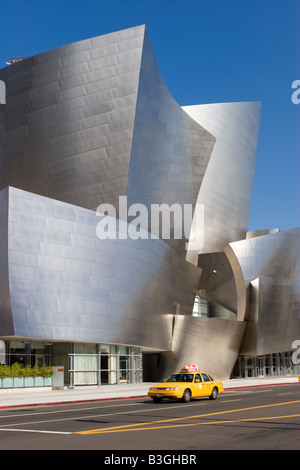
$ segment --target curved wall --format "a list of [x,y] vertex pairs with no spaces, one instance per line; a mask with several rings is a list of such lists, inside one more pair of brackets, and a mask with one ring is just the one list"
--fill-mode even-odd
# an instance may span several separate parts
[[[180,107],[169,93],[160,75],[145,27],[139,26],[65,46],[25,59],[0,70],[0,78],[6,85],[6,103],[0,106],[0,154],[1,250],[0,265],[1,335],[45,340],[117,343],[141,346],[152,351],[162,351],[161,374],[192,361],[218,377],[228,377],[240,348],[252,355],[285,348],[299,327],[299,230],[280,232],[275,230],[247,233],[260,112],[259,103],[228,103]],[[101,203],[111,203],[118,209],[119,196],[128,196],[128,205],[143,204],[149,212],[153,204],[180,205],[204,205],[204,243],[198,250],[186,249],[185,239],[175,240],[151,239],[149,232],[147,240],[122,238],[99,240],[95,232],[99,218],[95,211]],[[212,301],[228,310],[231,318],[195,318],[191,316],[195,294],[199,289]],[[127,231],[128,225],[118,212],[115,221]],[[175,217],[171,231],[177,229]],[[198,228],[193,220],[192,233]],[[145,230],[154,228],[146,223]]]
[[0,189],[11,186],[94,210],[102,203],[114,204],[118,210],[118,197],[127,195],[129,204],[140,203],[148,207],[154,203],[174,203],[195,205],[200,187],[216,138],[188,116],[175,101],[169,93],[161,78],[145,27],[141,26],[68,45],[23,60],[0,70],[0,79],[6,83],[7,101],[0,114]]
[[240,351],[244,354],[254,356],[291,350],[293,341],[297,339],[298,332],[300,328],[300,320],[299,316],[300,304],[300,228],[282,232],[276,231],[264,231],[262,235],[257,234],[253,237],[237,242],[231,243],[225,249],[235,277],[238,295],[238,310],[237,314],[239,320],[247,320],[248,324],[246,334]]
[[[247,231],[256,154],[261,103],[246,102],[248,103],[226,103],[188,106],[183,108],[192,118],[216,137],[216,143],[205,174],[198,198],[198,204],[204,204],[205,218],[204,244],[198,253],[216,252],[220,251],[230,242],[244,238]],[[196,264],[197,253],[189,252],[188,259]]]
[[0,187],[13,186],[90,209],[96,209],[98,205],[104,202],[114,203],[120,194],[125,195],[126,191],[141,59],[145,28],[141,26],[68,45],[28,58],[0,70],[0,79],[6,83],[7,103],[0,114],[0,129],[1,135],[0,160],[1,164]]
[[[13,324],[13,330],[9,331],[10,335],[60,341],[98,342],[128,344],[164,350],[171,349],[173,316],[176,304],[180,303],[182,313],[191,313],[194,300],[194,287],[198,282],[200,270],[187,262],[173,251],[162,239],[114,239],[98,240],[96,233],[99,218],[95,212],[9,187],[7,202],[9,207],[8,220],[8,245],[1,247],[1,259],[7,259],[11,309],[6,312],[5,318]],[[1,270],[1,285],[7,283],[7,273]],[[1,300],[1,318],[3,313]],[[128,227],[124,223],[123,230]]]
[[190,363],[195,364],[202,370],[204,370],[215,378],[224,379],[229,378],[236,360],[246,327],[246,323],[237,321],[218,318],[198,318],[178,315],[175,319],[172,348],[171,352],[163,353],[159,371],[160,379],[165,378],[175,371],[181,369],[182,365]]

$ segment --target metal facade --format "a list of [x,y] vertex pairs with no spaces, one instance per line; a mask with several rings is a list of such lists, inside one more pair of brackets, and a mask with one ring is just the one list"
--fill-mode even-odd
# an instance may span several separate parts
[[[169,350],[171,346],[172,317],[175,312],[174,302],[180,303],[183,313],[191,312],[194,300],[193,287],[198,282],[200,270],[183,259],[160,239],[148,240],[115,239],[99,240],[96,234],[96,228],[99,218],[95,212],[13,188],[7,188],[1,192],[1,205],[8,210],[8,240],[1,245],[1,259],[8,264],[10,296],[6,296],[12,310],[1,311],[1,319],[11,327],[1,331],[2,335],[65,341],[103,342],[108,343],[140,345],[152,348]],[[1,285],[7,285],[7,269],[1,272]],[[5,226],[5,212],[1,226]]]
[[238,318],[247,321],[248,326],[241,352],[246,355],[255,356],[278,352],[291,350],[292,343],[296,340],[300,327],[300,229],[293,229],[282,232],[276,231],[249,233],[247,238],[238,242],[231,243],[225,250],[232,265],[236,284],[239,288]]
[[[290,349],[299,327],[299,231],[247,233],[260,113],[260,103],[229,103],[182,107],[173,98],[162,80],[145,27],[140,26],[64,46],[17,62],[0,71],[0,79],[6,86],[6,99],[0,110],[0,337],[58,341],[87,342],[137,345],[147,351],[161,353],[161,376],[191,360],[221,378],[229,376],[239,351],[254,355]],[[149,212],[153,204],[204,206],[204,244],[196,250],[187,248],[185,239],[152,239],[149,219],[142,228],[148,239],[121,238],[101,240],[97,236],[98,215],[95,211],[100,204],[111,203],[118,209],[119,196],[126,196],[128,204],[142,203]],[[212,319],[191,317],[196,292],[210,302]],[[129,221],[116,211],[118,225],[127,233]],[[190,221],[191,235],[195,229],[195,221]]]
[[[247,103],[226,103],[184,107],[183,109],[200,124],[212,133],[217,138],[212,157],[209,162],[205,176],[198,195],[198,203],[205,205],[205,223],[204,244],[199,253],[205,253],[220,252],[229,242],[244,239],[248,228],[248,223],[258,135],[261,103],[249,102]],[[193,260],[193,253],[189,253],[190,259]]]

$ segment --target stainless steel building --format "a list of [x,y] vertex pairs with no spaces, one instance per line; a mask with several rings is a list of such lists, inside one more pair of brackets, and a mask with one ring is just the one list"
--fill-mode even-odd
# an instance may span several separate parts
[[[260,103],[229,103],[182,107],[170,95],[160,75],[145,27],[140,26],[65,46],[15,62],[0,71],[0,81],[5,84],[6,98],[0,106],[0,345],[2,361],[32,363],[39,361],[65,366],[65,383],[71,386],[156,380],[185,363],[195,362],[211,374],[223,378],[236,374],[293,373],[291,355],[299,326],[299,230],[247,233],[260,113]],[[165,236],[159,224],[162,208],[167,209],[170,236]],[[99,220],[110,226],[105,237],[99,236]],[[199,225],[199,207],[203,209],[204,216]],[[104,212],[112,206],[116,210],[112,215]],[[234,369],[239,356],[240,370]],[[159,210],[152,216],[153,207]]]

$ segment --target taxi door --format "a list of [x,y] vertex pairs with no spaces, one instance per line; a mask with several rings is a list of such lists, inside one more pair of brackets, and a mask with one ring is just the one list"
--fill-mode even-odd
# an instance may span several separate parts
[[203,381],[202,385],[203,393],[204,396],[210,396],[212,392],[213,386],[213,384],[210,378],[207,374],[203,373],[201,373]]
[[198,396],[202,396],[204,395],[203,386],[203,380],[200,373],[196,373],[194,377],[192,395],[193,397]]

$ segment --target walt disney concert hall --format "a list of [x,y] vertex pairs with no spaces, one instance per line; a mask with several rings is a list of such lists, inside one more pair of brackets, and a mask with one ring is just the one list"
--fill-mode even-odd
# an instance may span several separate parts
[[[0,363],[64,365],[66,386],[117,384],[159,380],[187,363],[194,363],[217,379],[299,373],[293,357],[300,330],[300,298],[299,228],[281,232],[273,228],[248,233],[248,221],[260,118],[260,103],[248,102],[180,106],[170,94],[160,74],[145,26],[139,26],[60,47],[31,57],[11,59],[11,64],[0,70],[0,81],[6,92],[0,104]],[[158,232],[152,216],[153,207],[160,208],[155,223],[165,207],[169,216],[170,237]],[[108,236],[99,236],[99,226],[105,220]],[[139,225],[138,211],[141,207],[147,215]],[[177,234],[183,219],[184,235]],[[115,214],[104,211],[115,207]],[[181,210],[182,218],[174,217]]]

